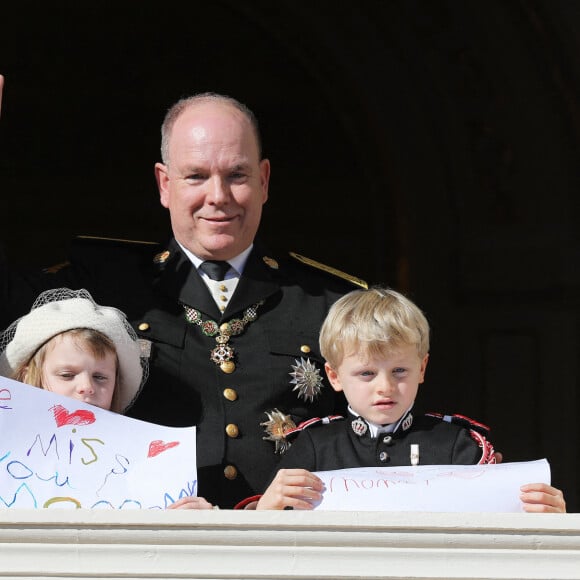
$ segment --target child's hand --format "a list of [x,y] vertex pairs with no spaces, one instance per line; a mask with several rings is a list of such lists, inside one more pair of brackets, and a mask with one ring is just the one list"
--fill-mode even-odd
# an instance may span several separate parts
[[317,476],[306,470],[302,469],[280,469],[274,479],[259,501],[256,508],[258,510],[281,510],[285,508],[310,510],[314,507],[311,502],[315,502],[320,500],[322,496],[322,492],[324,488],[323,483]]
[[520,488],[521,492],[520,498],[524,505],[523,506],[524,511],[531,513],[566,513],[566,505],[562,491],[544,483],[525,484]]
[[185,497],[168,506],[167,509],[202,509],[206,510],[213,509],[213,505],[206,500],[202,497],[195,497],[191,496],[189,497]]

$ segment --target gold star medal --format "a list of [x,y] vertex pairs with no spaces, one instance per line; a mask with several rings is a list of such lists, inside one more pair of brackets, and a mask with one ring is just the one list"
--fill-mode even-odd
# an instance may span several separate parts
[[276,409],[272,410],[274,411],[265,412],[269,420],[261,423],[260,424],[268,435],[262,438],[268,441],[273,441],[275,444],[275,453],[280,454],[284,454],[292,444],[286,439],[286,433],[290,430],[295,428],[296,426],[290,416],[283,413]]

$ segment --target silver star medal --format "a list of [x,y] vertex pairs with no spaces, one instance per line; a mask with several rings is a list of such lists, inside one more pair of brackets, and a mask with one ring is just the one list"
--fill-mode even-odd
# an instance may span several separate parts
[[289,373],[293,378],[290,383],[295,385],[292,391],[298,391],[298,397],[302,398],[306,401],[313,401],[315,397],[318,397],[323,386],[320,370],[308,359],[301,358],[300,360],[295,359],[295,365],[291,365],[293,372]]

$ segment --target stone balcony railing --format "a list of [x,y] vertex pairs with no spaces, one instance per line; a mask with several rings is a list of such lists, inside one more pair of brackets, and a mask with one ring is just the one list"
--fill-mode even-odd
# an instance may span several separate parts
[[580,514],[553,515],[543,514],[466,514],[382,512],[299,512],[169,511],[165,512],[129,511],[47,510],[4,510],[0,512],[0,579],[56,578],[189,579],[286,579],[293,578],[326,579],[353,578],[359,579],[392,578],[427,579],[580,579]]

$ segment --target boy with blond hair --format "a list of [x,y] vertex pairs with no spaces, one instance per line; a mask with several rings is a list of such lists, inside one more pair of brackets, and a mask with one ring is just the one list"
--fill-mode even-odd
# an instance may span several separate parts
[[[320,500],[323,492],[322,481],[311,472],[361,467],[384,467],[418,465],[481,464],[496,462],[494,449],[486,437],[488,430],[486,426],[461,416],[415,415],[412,410],[420,386],[424,381],[429,355],[429,325],[421,310],[403,295],[390,289],[376,288],[354,291],[339,299],[331,308],[320,332],[320,350],[326,360],[325,369],[334,391],[343,391],[348,402],[348,417],[343,420],[310,421],[293,431],[301,433],[281,460],[277,474],[259,501],[256,509],[312,509],[312,504]],[[522,487],[521,497],[525,511],[565,512],[565,503],[561,491],[545,484],[529,484]]]

